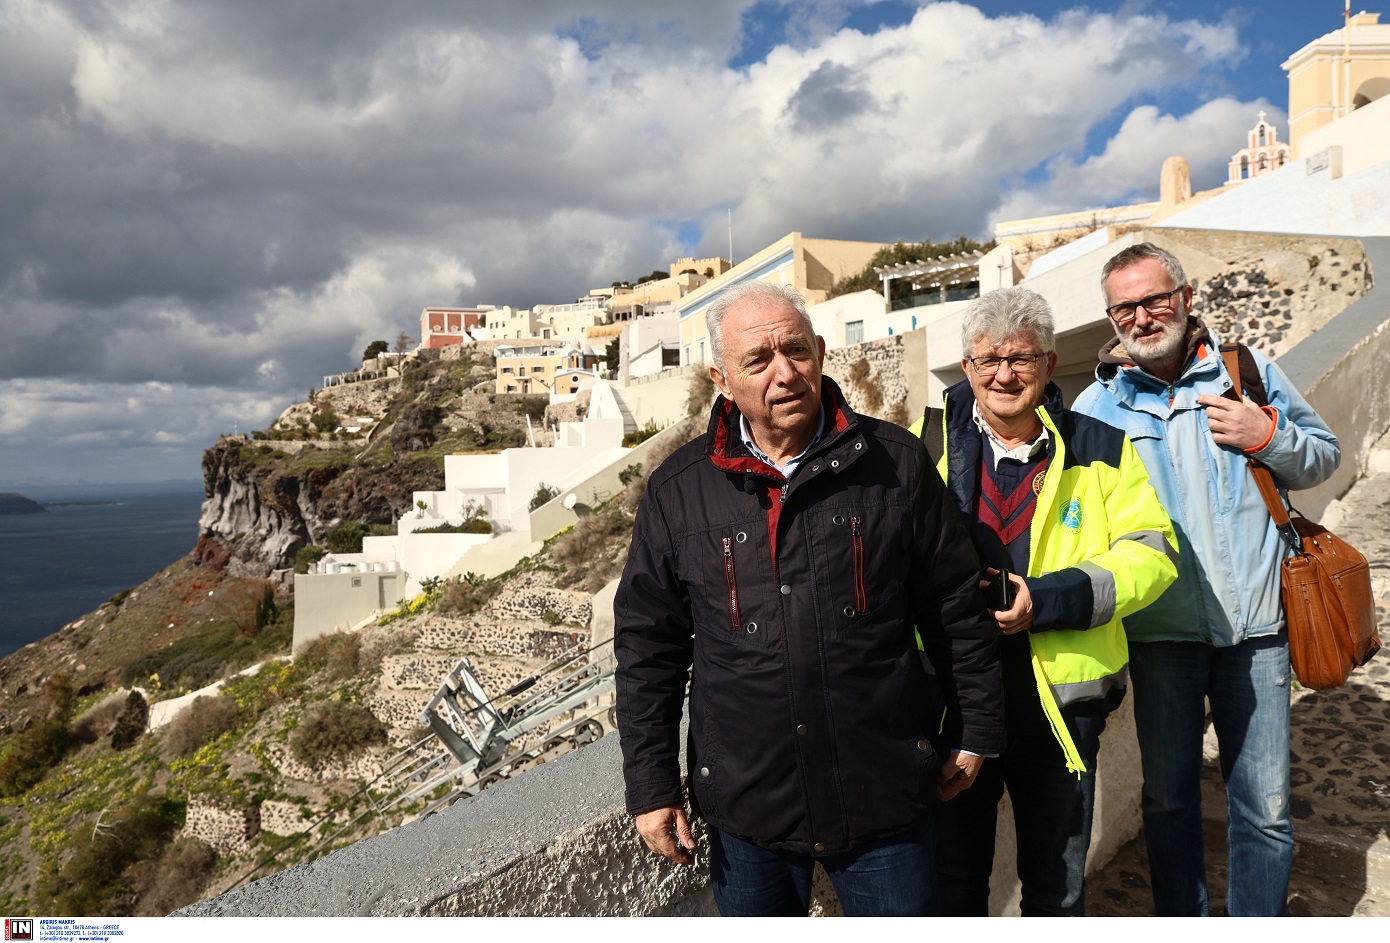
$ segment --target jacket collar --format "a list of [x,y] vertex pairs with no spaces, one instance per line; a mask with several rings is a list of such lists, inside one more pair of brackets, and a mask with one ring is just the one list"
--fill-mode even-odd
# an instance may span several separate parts
[[[1124,368],[1131,368],[1144,377],[1154,377],[1137,365],[1119,338],[1115,336],[1102,346],[1098,354],[1099,364],[1095,371],[1097,379],[1107,384]],[[1178,375],[1185,373],[1199,358],[1199,351],[1204,347],[1215,348],[1215,342],[1209,329],[1201,319],[1194,315],[1189,315],[1185,338],[1186,348],[1185,367]]]
[[[751,474],[785,481],[785,477],[774,467],[752,455],[742,440],[740,429],[741,413],[733,401],[720,394],[712,408],[708,432],[710,444],[709,457],[716,467],[732,473]],[[822,450],[858,424],[858,416],[848,406],[838,386],[832,379],[823,375],[821,379],[821,400],[824,413],[824,425],[820,442],[808,448],[808,455]]]

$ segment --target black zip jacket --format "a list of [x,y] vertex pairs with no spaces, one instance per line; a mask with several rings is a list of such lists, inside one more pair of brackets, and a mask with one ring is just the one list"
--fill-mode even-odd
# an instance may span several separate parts
[[[615,602],[618,723],[623,751],[627,810],[633,814],[683,802],[677,741],[688,672],[690,681],[689,776],[691,807],[717,828],[767,847],[828,854],[910,827],[929,815],[942,748],[997,755],[1001,747],[1001,692],[995,632],[976,584],[980,570],[972,545],[919,439],[897,426],[851,413],[832,380],[822,379],[826,430],[790,480],[749,453],[739,433],[739,410],[721,396],[706,434],[678,450],[652,475],[636,520],[629,556]],[[934,680],[921,663],[914,624],[936,675]]]

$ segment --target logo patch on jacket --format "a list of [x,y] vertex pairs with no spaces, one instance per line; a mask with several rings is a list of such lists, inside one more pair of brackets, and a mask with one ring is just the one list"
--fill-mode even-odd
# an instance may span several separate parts
[[1061,509],[1061,523],[1063,527],[1072,532],[1079,532],[1083,522],[1083,514],[1079,499],[1073,499]]

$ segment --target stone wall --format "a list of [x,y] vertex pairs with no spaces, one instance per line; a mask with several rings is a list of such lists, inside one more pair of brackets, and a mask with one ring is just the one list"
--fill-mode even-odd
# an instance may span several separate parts
[[1222,339],[1238,339],[1277,358],[1314,333],[1372,288],[1370,265],[1359,241],[1310,237],[1253,236],[1238,234],[1203,235],[1184,230],[1182,240],[1210,259],[1196,258],[1187,273],[1194,285],[1193,308]]
[[195,838],[207,844],[223,856],[232,855],[244,850],[260,829],[261,825],[259,806],[252,806],[239,809],[191,796],[187,808],[185,825],[181,831],[181,836]]
[[904,424],[907,416],[906,403],[908,396],[904,335],[893,336],[848,347],[827,350],[823,373],[835,380],[856,412]]

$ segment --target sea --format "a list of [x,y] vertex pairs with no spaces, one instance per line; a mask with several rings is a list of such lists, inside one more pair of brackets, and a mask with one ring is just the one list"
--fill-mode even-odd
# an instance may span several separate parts
[[152,484],[39,486],[4,486],[0,491],[16,492],[45,506],[45,513],[0,516],[0,658],[54,632],[97,607],[120,591],[138,585],[195,548],[203,493],[201,481],[191,480]]

